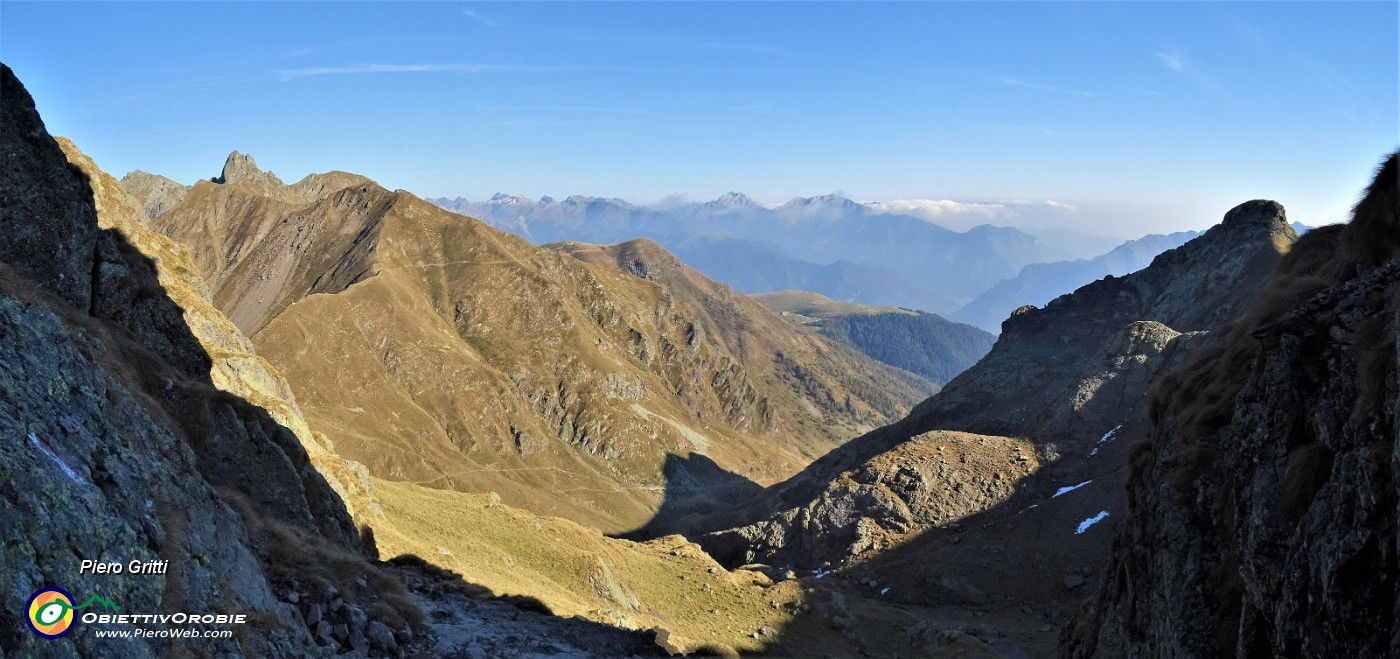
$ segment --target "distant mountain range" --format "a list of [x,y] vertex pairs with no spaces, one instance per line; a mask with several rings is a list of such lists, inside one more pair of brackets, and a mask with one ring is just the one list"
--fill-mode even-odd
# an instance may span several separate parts
[[[1000,280],[1015,276],[1025,265],[1086,255],[1063,245],[1074,242],[1063,230],[1045,238],[1016,229],[982,224],[960,233],[883,204],[863,203],[838,195],[797,198],[779,206],[764,204],[740,193],[728,193],[714,200],[654,208],[638,206],[621,199],[573,196],[560,200],[498,194],[486,201],[439,198],[431,202],[522,236],[537,244],[565,240],[608,244],[643,237],[654,240],[709,277],[729,284],[745,294],[783,290],[810,290],[838,300],[873,305],[902,306],[949,314]],[[1085,236],[1083,241],[1101,247],[1104,237]]]
[[622,199],[575,195],[562,199],[498,194],[485,201],[439,198],[428,201],[541,244],[567,240],[610,244],[640,237],[652,239],[707,276],[749,294],[793,290],[812,291],[837,301],[929,311],[995,333],[1013,310],[1025,305],[1038,305],[1107,275],[1122,276],[1147,266],[1159,254],[1200,234],[1193,231],[1148,236],[1128,241],[1061,228],[1030,231],[984,224],[959,232],[934,223],[950,202],[911,200],[892,202],[859,202],[836,194],[797,198],[780,205],[762,203],[742,193],[730,192],[711,201],[679,203],[659,208],[636,205]]

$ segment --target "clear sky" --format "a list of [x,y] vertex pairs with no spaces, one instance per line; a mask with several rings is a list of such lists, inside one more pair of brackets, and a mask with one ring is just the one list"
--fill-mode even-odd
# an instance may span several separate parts
[[1076,207],[1053,222],[1122,235],[1208,226],[1236,203],[1261,196],[1281,200],[1295,220],[1318,224],[1343,220],[1382,155],[1398,145],[1397,3],[719,3],[395,3],[32,4],[0,2],[0,56],[25,81],[53,133],[69,136],[114,175],[140,168],[187,182],[216,175],[227,152],[238,148],[290,181],[317,170],[346,169],[425,196],[487,197],[493,193],[618,196],[642,204],[674,194],[705,200],[734,189],[771,202],[837,191],[860,200],[1054,201]]

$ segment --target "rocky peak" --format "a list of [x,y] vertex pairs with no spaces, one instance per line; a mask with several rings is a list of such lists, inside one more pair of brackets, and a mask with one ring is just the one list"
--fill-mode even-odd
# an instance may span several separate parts
[[1256,226],[1271,229],[1276,229],[1280,226],[1289,226],[1286,217],[1285,209],[1280,203],[1270,200],[1251,200],[1238,205],[1226,213],[1220,226],[1227,227]]
[[142,205],[146,219],[151,219],[178,203],[189,191],[190,187],[178,183],[166,177],[153,174],[140,170],[134,170],[123,177],[119,184]]
[[212,179],[213,183],[223,185],[243,185],[266,197],[294,203],[305,201],[299,193],[287,185],[271,171],[264,171],[259,168],[251,155],[235,151],[227,157],[220,176]]
[[760,204],[744,193],[736,192],[731,191],[718,197],[715,201],[718,205],[744,207],[759,207]]
[[236,183],[255,179],[264,173],[258,167],[252,156],[235,150],[227,158],[220,176],[214,179],[215,184]]
[[500,205],[531,205],[531,200],[522,196],[503,193],[496,193],[490,199],[488,203]]

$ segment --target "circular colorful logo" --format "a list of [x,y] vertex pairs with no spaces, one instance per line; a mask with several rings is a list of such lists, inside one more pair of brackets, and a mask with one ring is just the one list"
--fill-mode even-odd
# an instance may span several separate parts
[[28,624],[34,633],[44,638],[53,639],[64,636],[71,630],[75,615],[72,595],[60,588],[54,587],[46,587],[35,592],[31,597],[28,604]]

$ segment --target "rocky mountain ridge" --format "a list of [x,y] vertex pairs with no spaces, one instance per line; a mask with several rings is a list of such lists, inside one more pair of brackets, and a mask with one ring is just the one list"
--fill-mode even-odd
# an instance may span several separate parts
[[1153,392],[1147,441],[1131,451],[1127,512],[1114,541],[1111,559],[1097,590],[1063,636],[1063,656],[1147,655],[1238,656],[1385,656],[1400,652],[1397,603],[1400,599],[1400,571],[1395,542],[1400,532],[1396,485],[1400,461],[1400,436],[1397,432],[1397,313],[1400,309],[1400,177],[1396,155],[1389,156],[1348,223],[1309,231],[1283,260],[1267,289],[1244,317],[1217,334],[1189,363],[1160,382]]
[[1015,277],[1001,281],[979,295],[951,315],[951,320],[975,325],[993,333],[999,331],[1001,323],[1017,308],[1028,305],[1042,306],[1058,296],[1109,275],[1121,277],[1146,267],[1156,255],[1181,245],[1199,235],[1198,230],[1162,235],[1150,235],[1123,243],[1103,254],[1090,259],[1031,264],[1024,267]]
[[[621,531],[645,521],[659,504],[667,455],[702,454],[746,479],[771,483],[844,438],[888,421],[933,389],[931,384],[789,326],[747,299],[698,275],[654,245],[628,262],[590,262],[528,245],[525,241],[348,174],[314,175],[267,193],[274,178],[252,171],[252,159],[234,153],[224,183],[200,182],[178,204],[151,220],[152,226],[189,245],[192,260],[209,280],[215,301],[287,376],[314,425],[328,429],[341,452],[381,476],[479,492],[496,491],[511,504]],[[698,505],[719,505],[713,497],[697,489]],[[587,501],[562,494],[579,489],[593,493]]]
[[1121,487],[1127,448],[1145,433],[1147,392],[1225,322],[1247,308],[1295,237],[1278,203],[1257,201],[1240,205],[1204,235],[1156,258],[1152,265],[1136,273],[1095,282],[1051,302],[1044,309],[1026,308],[1008,320],[991,352],[899,422],[853,440],[814,462],[803,472],[723,514],[691,519],[699,543],[726,565],[760,563],[827,574],[848,584],[882,584],[878,595],[909,607],[934,607],[952,620],[997,615],[993,628],[1017,640],[1018,648],[1044,655],[1054,650],[1038,641],[1066,623],[1085,589],[1104,568],[1114,525],[1126,507]]

